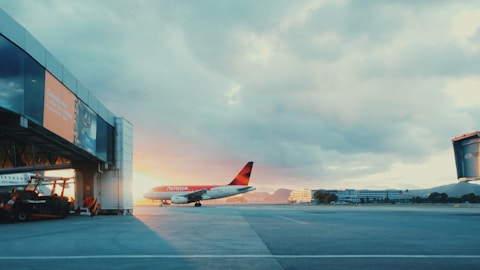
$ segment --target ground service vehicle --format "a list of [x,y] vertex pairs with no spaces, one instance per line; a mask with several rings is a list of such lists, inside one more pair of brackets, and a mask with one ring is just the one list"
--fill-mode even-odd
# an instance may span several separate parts
[[[71,206],[68,198],[64,197],[64,191],[66,183],[71,178],[49,178],[32,176],[28,183],[23,190],[12,190],[8,201],[3,200],[4,204],[4,216],[13,220],[26,221],[32,218],[65,218],[70,212]],[[53,184],[52,190],[50,195],[41,195],[38,190],[38,185],[47,182]],[[59,184],[61,188],[60,196],[54,191]],[[60,184],[56,182],[61,182]]]

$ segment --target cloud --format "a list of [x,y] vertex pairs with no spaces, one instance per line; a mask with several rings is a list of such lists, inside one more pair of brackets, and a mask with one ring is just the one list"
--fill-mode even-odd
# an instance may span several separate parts
[[469,107],[474,106],[480,104],[480,100],[473,98],[478,95],[478,89],[480,89],[480,77],[476,76],[474,77],[461,78],[455,81],[450,82],[446,87],[445,92],[453,97],[455,102],[455,105],[459,107]]
[[457,41],[466,51],[471,53],[476,54],[480,53],[480,47],[479,43],[480,39],[480,9],[476,8],[478,9],[473,9],[462,11],[455,15],[453,19],[453,23],[452,28],[454,34],[457,39]]
[[[412,183],[416,181],[398,173],[398,168],[412,168],[412,175],[420,164],[431,164],[437,155],[445,155],[451,147],[450,138],[478,128],[478,75],[480,71],[478,41],[480,30],[479,9],[469,2],[431,1],[410,2],[398,1],[375,2],[341,1],[224,1],[220,2],[160,1],[85,1],[79,2],[57,1],[7,1],[3,8],[22,24],[63,63],[114,113],[124,116],[134,124],[136,164],[144,170],[150,170],[163,176],[192,178],[189,171],[180,169],[189,165],[203,167],[213,166],[219,170],[232,169],[227,165],[253,159],[264,166],[256,183],[263,185],[298,185],[302,188],[313,183],[342,183],[347,177],[351,183],[375,184],[365,180],[380,175]],[[443,179],[456,176],[449,171],[432,172],[432,178]],[[215,170],[202,174],[213,179]],[[156,166],[154,161],[164,162],[165,166]]]

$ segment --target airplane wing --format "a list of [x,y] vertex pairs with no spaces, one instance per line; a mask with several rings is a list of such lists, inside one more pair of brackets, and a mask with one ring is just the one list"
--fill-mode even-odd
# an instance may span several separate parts
[[209,189],[202,189],[193,192],[179,195],[173,195],[170,199],[172,203],[181,204],[183,204],[193,202],[198,202],[201,200],[209,199],[208,196],[205,196],[208,190]]
[[191,202],[198,201],[203,199],[203,195],[207,192],[207,189],[203,189],[194,192],[183,195],[185,197],[187,197],[189,202]]

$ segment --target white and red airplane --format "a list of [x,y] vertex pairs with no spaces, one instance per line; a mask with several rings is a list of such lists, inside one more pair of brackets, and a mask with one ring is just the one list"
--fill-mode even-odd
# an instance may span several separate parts
[[153,200],[160,200],[162,204],[168,200],[175,204],[187,204],[195,201],[195,207],[201,206],[200,200],[209,200],[227,197],[255,190],[255,188],[248,185],[253,165],[253,161],[249,161],[245,166],[228,185],[197,185],[193,186],[189,185],[177,186],[159,186],[151,189],[143,195],[145,198]]
[[26,185],[30,179],[31,175],[32,176],[36,174],[24,173],[16,173],[14,174],[4,174],[0,175],[0,187],[22,187]]

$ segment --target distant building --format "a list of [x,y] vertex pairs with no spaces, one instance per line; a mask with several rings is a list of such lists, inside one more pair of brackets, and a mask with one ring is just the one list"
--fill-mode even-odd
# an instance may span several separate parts
[[297,190],[291,191],[288,201],[291,203],[311,203],[312,201],[312,190],[308,189],[303,189],[305,190]]
[[321,189],[317,190],[312,190],[312,197],[315,192],[319,191],[324,192],[331,193],[335,194],[338,198],[338,202],[353,203],[371,203],[382,202],[380,203],[389,202],[409,202],[413,199],[413,194],[409,193],[408,190],[404,191],[400,190],[386,189],[388,190],[366,190],[368,189],[360,190],[351,189],[339,190],[328,190]]

